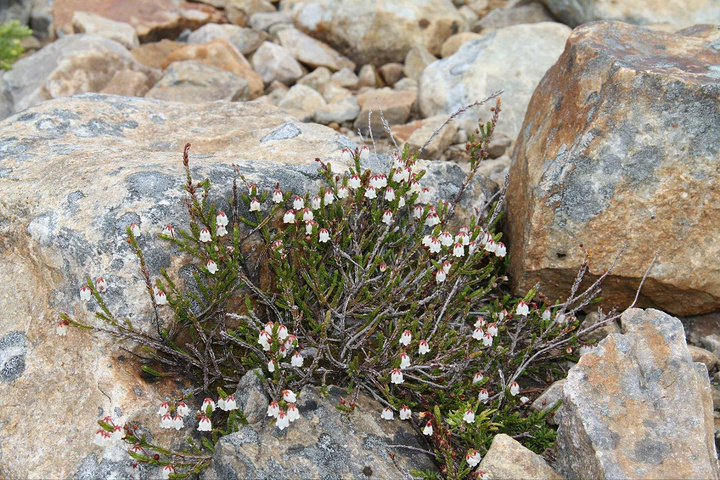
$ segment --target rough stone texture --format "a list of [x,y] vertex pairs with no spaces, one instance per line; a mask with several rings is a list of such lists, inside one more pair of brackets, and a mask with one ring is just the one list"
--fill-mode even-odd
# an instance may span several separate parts
[[249,19],[253,14],[260,13],[267,13],[276,11],[275,7],[267,0],[226,0],[225,8],[229,21],[236,25],[243,26],[247,25]]
[[269,12],[267,13],[257,13],[251,16],[249,20],[249,24],[253,29],[266,31],[273,36],[273,27],[282,28],[293,28],[292,16],[284,12]]
[[541,456],[533,452],[506,434],[498,434],[494,438],[490,448],[476,470],[485,472],[491,479],[514,479],[537,480],[562,480],[561,476],[556,473],[545,461]]
[[368,120],[371,110],[370,126],[375,136],[387,136],[385,131],[380,114],[381,109],[385,118],[390,126],[406,123],[411,113],[417,97],[417,93],[410,91],[402,91],[398,92],[388,88],[383,89],[369,90],[356,96],[356,99],[361,108],[360,113],[355,123],[355,129],[359,128],[365,134],[368,130]]
[[255,70],[262,78],[265,83],[268,84],[276,80],[291,85],[304,74],[302,67],[295,59],[288,50],[281,46],[268,42],[264,42],[258,49],[253,56],[252,63]]
[[563,22],[573,27],[588,22],[599,20],[615,20],[640,25],[668,23],[678,28],[682,28],[697,24],[720,24],[720,7],[717,0],[542,0],[553,14]]
[[[182,149],[186,142],[192,142],[191,163],[195,179],[210,178],[214,185],[211,199],[222,206],[231,194],[233,162],[248,179],[264,189],[273,189],[277,180],[285,188],[299,193],[320,187],[316,156],[332,162],[334,170],[344,170],[340,149],[355,146],[349,139],[324,126],[299,123],[277,108],[257,102],[186,104],[137,98],[88,94],[46,102],[0,122],[0,284],[9,285],[0,297],[0,349],[6,381],[0,380],[0,478],[109,478],[112,472],[124,479],[114,466],[130,466],[125,454],[115,457],[91,444],[96,420],[119,407],[126,418],[157,426],[157,409],[161,397],[176,396],[189,385],[180,376],[150,385],[140,378],[134,357],[123,351],[115,338],[92,335],[71,328],[66,337],[58,337],[54,330],[60,312],[66,312],[78,320],[97,325],[94,302],[80,302],[79,289],[86,276],[106,278],[109,288],[103,295],[110,309],[121,318],[132,315],[135,324],[145,329],[151,326],[149,302],[138,273],[138,263],[126,243],[126,225],[138,221],[142,232],[139,241],[154,279],[162,266],[175,276],[186,260],[172,256],[172,250],[155,236],[167,224],[183,225],[187,221],[183,189]],[[455,164],[422,164],[435,201],[456,195],[464,175]],[[489,182],[476,178],[459,210],[466,217],[494,194]],[[170,445],[162,435],[172,433],[158,428],[152,432],[161,444]],[[383,162],[373,157],[365,165],[379,169]],[[188,432],[181,430],[173,441],[180,442]],[[58,455],[58,439],[62,439],[62,455]]]
[[133,96],[144,96],[156,83],[155,77],[149,77],[144,73],[136,71],[124,70],[115,74],[111,80],[99,93],[114,95]]
[[60,34],[72,33],[72,19],[75,12],[80,11],[93,13],[112,20],[131,24],[134,28],[141,43],[159,40],[163,38],[174,38],[181,32],[186,29],[194,30],[207,23],[217,23],[222,20],[222,15],[218,10],[206,5],[186,2],[182,0],[126,0],[108,1],[86,0],[54,0],[52,7],[53,11],[55,29]]
[[32,0],[4,0],[0,5],[0,24],[14,20],[18,20],[22,26],[28,24],[32,7]]
[[186,103],[199,103],[213,101],[238,101],[250,99],[250,87],[246,80],[225,70],[199,62],[187,60],[172,63],[165,71],[163,76],[146,95],[147,98]]
[[[418,151],[441,125],[447,120],[447,116],[443,115],[439,115],[430,118],[418,120],[404,125],[394,126],[391,130],[398,140],[409,145],[411,153]],[[419,158],[432,159],[438,159],[451,144],[458,128],[451,123],[446,126],[424,149]]]
[[366,64],[361,67],[358,76],[358,87],[367,86],[367,87],[376,88],[381,82],[378,76],[374,66],[371,64]]
[[[384,445],[401,445],[422,448],[417,436],[407,422],[380,420],[383,406],[363,393],[359,397],[356,410],[349,415],[335,408],[346,391],[335,387],[330,387],[328,397],[323,397],[313,387],[307,387],[299,393],[297,404],[301,417],[282,432],[273,425],[261,424],[246,426],[236,433],[226,436],[218,442],[210,468],[202,475],[203,480],[218,480],[256,478],[306,479],[311,478],[337,479],[342,478],[407,478],[410,469],[437,471],[431,457],[406,448],[387,449]],[[390,458],[389,451],[394,455],[395,461]]]
[[404,65],[404,72],[405,76],[417,81],[419,81],[425,68],[430,64],[437,60],[437,58],[425,48],[421,46],[413,46],[408,52],[405,58]]
[[186,46],[186,43],[167,40],[162,40],[159,42],[154,42],[141,45],[130,52],[138,62],[154,69],[164,69],[166,65],[165,61],[168,55],[177,50]]
[[720,269],[713,255],[720,249],[720,198],[716,187],[720,180],[720,74],[720,51],[698,38],[654,32],[619,22],[596,22],[576,28],[563,54],[536,89],[518,141],[508,187],[508,224],[510,275],[515,291],[525,291],[540,280],[543,292],[551,298],[566,296],[586,251],[592,251],[589,280],[612,264],[623,245],[628,245],[603,287],[604,306],[628,306],[658,247],[661,253],[641,292],[638,306],[656,307],[681,316],[711,311],[720,308]]
[[343,68],[355,69],[355,64],[347,58],[343,56],[326,44],[319,41],[294,28],[289,28],[278,32],[277,37],[281,45],[286,48],[295,59],[304,64],[310,68],[325,67],[333,71],[337,71]]
[[677,34],[699,38],[703,39],[712,44],[716,49],[720,47],[720,25],[699,24],[681,30],[676,32]]
[[[610,334],[615,333],[620,333],[621,330],[615,319],[605,325],[589,333],[582,336],[580,340],[584,342],[599,341],[603,339]],[[578,330],[583,330],[597,324],[600,319],[599,315],[597,311],[593,311],[588,314],[582,322]]]
[[[451,114],[461,107],[484,98],[493,92],[504,89],[502,118],[495,131],[514,139],[518,135],[532,92],[547,70],[561,55],[565,42],[571,31],[568,27],[555,23],[540,23],[531,25],[518,25],[498,30],[482,38],[465,43],[455,54],[430,65],[425,69],[420,82],[419,101],[420,110],[425,117],[441,114]],[[487,119],[487,106],[484,110],[474,109],[458,117],[459,126],[467,132],[472,132],[476,129],[479,112]]]
[[66,36],[48,45],[36,53],[17,61],[3,77],[10,87],[14,103],[13,111],[17,112],[49,99],[63,97],[86,92],[98,92],[110,83],[114,76],[126,71],[137,71],[146,75],[154,83],[159,77],[159,72],[151,69],[135,60],[125,47],[117,42],[100,36],[88,34],[79,34]]
[[249,371],[240,379],[235,393],[235,397],[238,408],[242,411],[245,416],[248,423],[253,424],[263,421],[267,415],[267,409],[269,401],[263,387],[263,384],[258,375],[263,373],[259,371]]
[[354,98],[353,94],[347,89],[338,85],[333,82],[329,82],[323,87],[322,92],[324,97],[327,102],[336,102],[342,99],[350,98]]
[[714,353],[702,348],[690,345],[688,345],[689,351],[694,362],[699,362],[704,364],[709,372],[712,372],[718,364],[718,357]]
[[472,24],[471,29],[476,32],[485,32],[489,30],[503,28],[518,24],[530,24],[542,22],[553,22],[555,19],[541,2],[531,2],[529,3],[520,5],[513,8],[505,8],[492,10],[485,16]]
[[50,38],[54,35],[54,25],[52,11],[52,0],[32,0],[32,9],[30,13],[29,24],[30,28],[32,28],[36,37],[43,40]]
[[345,88],[354,89],[358,87],[359,82],[359,78],[354,72],[354,71],[348,68],[343,68],[337,72],[333,73],[331,77],[332,81]]
[[390,2],[370,0],[282,0],[281,9],[292,13],[295,25],[315,38],[327,43],[360,65],[371,63],[380,65],[391,62],[402,62],[411,47],[421,45],[437,56],[443,41],[451,35],[468,28],[465,22],[450,0],[397,0]]
[[[566,379],[561,379],[552,384],[532,403],[530,409],[543,412],[552,409],[558,401],[562,401],[563,397],[563,390]],[[562,413],[562,404],[547,418],[549,424],[555,425],[559,423],[559,419]]]
[[567,479],[636,478],[692,478],[715,479],[720,477],[715,449],[713,411],[709,380],[705,365],[693,362],[686,345],[682,323],[677,319],[657,310],[631,309],[622,314],[623,335],[615,334],[609,336],[593,351],[582,356],[578,364],[570,370],[564,388],[563,409],[556,445],[556,467]]
[[129,49],[135,48],[139,45],[139,41],[133,26],[127,23],[117,22],[95,14],[79,11],[75,11],[72,20],[72,26],[75,33],[87,33],[99,35],[117,41]]
[[314,117],[316,122],[326,125],[334,122],[339,124],[345,122],[352,122],[357,118],[360,112],[360,107],[355,98],[353,96],[342,98],[317,108],[314,113]]
[[326,84],[330,82],[331,78],[331,71],[325,67],[319,67],[306,75],[297,81],[298,84],[305,85],[321,93],[322,93]]
[[195,44],[201,44],[220,39],[226,40],[236,47],[243,55],[248,56],[255,52],[260,45],[269,39],[267,33],[249,28],[240,27],[236,25],[224,24],[208,24],[194,31],[188,37],[188,43]]
[[316,109],[326,105],[326,101],[320,93],[310,87],[303,85],[294,85],[285,95],[278,105],[282,109],[301,112],[302,120],[307,121],[312,119]]
[[250,89],[249,94],[251,99],[262,95],[264,88],[263,80],[259,74],[254,71],[245,57],[230,43],[222,38],[202,44],[196,45],[188,45],[173,51],[164,59],[164,67],[168,66],[174,62],[190,60],[202,63],[225,70],[247,81]]
[[478,33],[470,32],[461,32],[450,37],[444,42],[441,49],[440,57],[444,58],[448,57],[456,53],[461,46],[471,40],[479,39],[484,37]]
[[378,72],[379,72],[386,86],[394,86],[400,79],[404,77],[404,65],[401,63],[388,63],[378,68]]

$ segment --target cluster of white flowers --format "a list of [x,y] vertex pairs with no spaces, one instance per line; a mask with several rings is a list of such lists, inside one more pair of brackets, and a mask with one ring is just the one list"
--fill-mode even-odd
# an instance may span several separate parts
[[161,416],[161,428],[167,429],[174,428],[178,431],[184,427],[184,422],[183,418],[188,415],[189,409],[185,403],[181,401],[174,407],[174,416],[171,411],[170,404],[168,401],[162,402],[157,414]]
[[282,399],[287,405],[286,410],[281,409],[279,403],[276,401],[272,401],[269,405],[267,411],[267,416],[276,418],[276,425],[279,430],[283,430],[288,427],[290,423],[300,418],[300,414],[296,404],[297,399],[295,393],[288,389],[281,391]]

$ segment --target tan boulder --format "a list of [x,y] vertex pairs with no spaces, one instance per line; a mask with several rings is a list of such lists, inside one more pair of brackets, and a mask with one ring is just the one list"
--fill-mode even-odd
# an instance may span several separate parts
[[200,103],[214,101],[241,101],[250,99],[250,90],[248,82],[244,79],[228,71],[197,61],[187,60],[172,63],[165,71],[163,76],[145,96],[148,98],[185,103]]
[[537,480],[562,480],[561,476],[556,473],[545,461],[541,456],[533,452],[506,434],[498,434],[494,438],[490,448],[476,470],[484,472],[490,479],[514,479]]
[[156,69],[164,69],[166,65],[165,61],[168,55],[177,50],[186,46],[187,44],[183,42],[178,42],[164,39],[158,42],[154,42],[143,44],[133,49],[131,53],[137,61],[149,67]]
[[456,53],[459,48],[465,43],[471,40],[484,37],[481,34],[472,32],[462,32],[452,36],[445,40],[441,48],[440,56],[444,58],[448,57]]
[[307,66],[311,68],[325,67],[334,72],[344,68],[355,69],[355,64],[347,58],[343,56],[326,44],[317,40],[294,28],[288,28],[278,32],[277,37],[281,45],[286,48],[295,59]]
[[381,117],[380,112],[382,109],[383,115],[389,126],[407,123],[417,98],[417,93],[410,91],[395,91],[389,88],[382,89],[374,89],[368,90],[356,96],[356,100],[361,108],[360,114],[355,122],[355,127],[366,133],[368,129],[368,118],[370,118],[370,126],[374,136],[387,136]]
[[188,28],[194,30],[207,23],[220,23],[223,18],[221,11],[207,5],[187,2],[183,0],[124,0],[108,1],[86,0],[55,0],[52,5],[55,30],[62,34],[73,33],[72,19],[75,12],[80,11],[96,14],[114,21],[127,23],[133,26],[141,42],[155,41],[164,38],[175,38],[179,33]]
[[118,22],[95,14],[79,11],[75,11],[72,20],[72,26],[75,33],[86,33],[95,34],[117,41],[129,49],[136,48],[139,44],[139,40],[132,25],[122,22]]
[[250,87],[250,98],[255,98],[263,94],[264,88],[263,80],[252,68],[250,64],[238,49],[226,40],[222,39],[216,39],[203,44],[191,44],[175,50],[164,59],[164,67],[170,66],[174,62],[192,60],[225,70],[247,81]]
[[720,63],[720,52],[700,38],[653,32],[620,22],[594,22],[575,29],[561,58],[548,72],[533,95],[516,147],[508,185],[508,233],[511,279],[516,292],[525,292],[539,281],[543,292],[551,298],[565,298],[587,251],[591,253],[588,281],[598,277],[614,260],[624,245],[628,245],[602,289],[605,310],[617,304],[622,309],[633,301],[639,282],[659,248],[659,256],[643,287],[638,306],[654,306],[678,315],[698,314],[720,309],[720,268],[714,258],[720,247],[720,199],[716,186],[720,181],[718,146],[720,142],[720,78],[710,72]]

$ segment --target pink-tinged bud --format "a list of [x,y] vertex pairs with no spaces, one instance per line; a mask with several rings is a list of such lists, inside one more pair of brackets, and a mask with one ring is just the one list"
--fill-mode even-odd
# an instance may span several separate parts
[[141,235],[141,231],[139,225],[136,223],[134,222],[130,224],[130,228],[131,232],[134,237],[137,237]]
[[318,234],[318,240],[320,243],[324,243],[329,241],[330,237],[329,233],[327,229],[323,228],[322,230],[321,228]]
[[400,344],[405,346],[409,346],[412,340],[412,333],[411,331],[406,329],[407,330],[404,330],[400,338],[399,342]]
[[272,401],[269,405],[267,411],[267,416],[269,417],[273,417],[277,418],[278,415],[280,411],[278,403],[274,401]]
[[97,291],[101,293],[106,291],[108,287],[107,288],[107,283],[105,279],[103,277],[99,277],[96,281],[95,286]]
[[278,203],[283,203],[283,193],[280,189],[276,189],[273,194],[272,199],[273,203],[279,204]]
[[299,211],[305,208],[304,201],[305,200],[301,197],[296,195],[293,200],[293,209],[297,211]]
[[400,384],[404,383],[403,375],[400,369],[396,368],[392,370],[391,377],[391,383],[396,384]]
[[66,336],[68,328],[69,322],[66,320],[61,320],[56,326],[56,334],[59,336]]
[[295,214],[293,210],[292,209],[287,211],[286,212],[283,217],[283,222],[288,224],[292,224],[295,223]]
[[223,211],[219,211],[216,216],[216,225],[219,226],[226,226],[230,223],[227,216]]
[[429,343],[425,340],[421,340],[419,343],[418,352],[420,355],[424,355],[430,352],[430,350]]
[[288,403],[295,403],[296,401],[296,395],[291,390],[287,389],[286,390],[282,390],[282,392],[283,400]]
[[169,413],[169,409],[170,407],[169,402],[162,402],[157,414],[161,415],[161,416],[166,414]]
[[80,288],[80,299],[83,301],[89,301],[92,295],[92,292],[89,286],[85,285]]
[[514,381],[510,385],[510,393],[512,396],[516,396],[520,391],[520,389],[518,383]]
[[159,289],[155,295],[155,300],[157,305],[167,305],[168,303],[166,295],[164,291]]
[[174,228],[172,225],[168,224],[169,225],[166,225],[162,233],[173,238],[174,238]]
[[406,405],[405,405],[400,409],[399,416],[401,420],[408,420],[411,418],[412,412],[411,414],[411,409]]
[[200,232],[199,239],[201,242],[205,242],[206,243],[211,241],[211,237],[210,230],[207,228],[203,228]]
[[385,262],[383,262],[379,265],[379,269],[381,273],[384,273],[387,269],[387,264],[386,266]]
[[198,431],[202,431],[207,432],[212,431],[212,426],[210,418],[205,415],[203,415],[200,420],[198,426]]
[[212,260],[208,260],[207,265],[207,269],[209,273],[213,275],[217,272],[218,268],[216,262],[215,262]]
[[388,407],[386,407],[381,414],[382,419],[390,421],[394,419],[394,413],[392,409]]
[[283,430],[289,426],[289,419],[287,416],[286,412],[281,410],[278,415],[276,423],[277,427],[279,430]]
[[258,211],[258,213],[261,209],[261,205],[260,202],[257,198],[253,198],[250,203],[249,208],[249,212]]

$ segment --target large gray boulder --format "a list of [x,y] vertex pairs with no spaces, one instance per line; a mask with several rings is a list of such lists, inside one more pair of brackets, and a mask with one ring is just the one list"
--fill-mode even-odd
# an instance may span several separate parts
[[567,296],[579,266],[589,250],[592,254],[588,278],[596,278],[612,264],[623,246],[628,245],[603,287],[604,307],[628,307],[633,300],[639,283],[659,248],[659,256],[644,285],[638,306],[656,307],[677,315],[693,315],[720,309],[720,268],[715,257],[720,248],[720,133],[720,51],[703,38],[655,32],[621,22],[595,22],[576,28],[563,54],[537,87],[517,142],[507,190],[510,275],[516,292],[525,292],[539,281],[550,299]]
[[[501,29],[479,39],[468,41],[454,54],[428,65],[421,75],[418,102],[421,113],[426,117],[442,114],[449,115],[462,107],[486,97],[496,91],[504,89],[502,113],[496,132],[513,139],[518,135],[529,102],[535,88],[545,73],[557,60],[571,31],[567,26],[557,23],[544,22],[535,24],[517,25]],[[458,117],[457,123],[468,133],[474,132],[477,127],[478,109],[473,109]]]
[[[102,295],[118,318],[130,317],[140,328],[150,328],[149,301],[139,275],[138,262],[126,244],[126,227],[132,222],[140,223],[139,241],[154,279],[162,266],[181,278],[193,269],[157,237],[166,224],[185,225],[186,217],[182,152],[185,142],[192,142],[191,163],[195,178],[212,180],[211,200],[227,206],[235,163],[249,181],[269,190],[279,181],[282,188],[300,193],[320,186],[315,157],[331,161],[335,170],[342,170],[341,149],[355,144],[328,127],[297,122],[277,107],[259,102],[186,104],[137,98],[87,94],[44,103],[0,122],[0,282],[8,287],[0,297],[0,478],[102,478],[109,465],[121,465],[118,475],[127,478],[130,463],[123,451],[103,450],[91,444],[97,420],[118,409],[128,421],[147,424],[161,444],[181,443],[187,432],[168,437],[168,430],[160,430],[156,410],[166,392],[191,386],[181,376],[170,378],[168,383],[147,384],[138,374],[139,365],[120,347],[133,348],[114,339],[71,329],[64,338],[54,332],[59,313],[66,312],[78,320],[97,325],[95,301],[81,302],[78,290],[86,277],[105,277],[109,289]],[[464,176],[458,166],[441,164],[429,168],[425,182],[439,199],[454,197]],[[493,194],[486,180],[471,183],[463,210],[467,216]],[[388,159],[371,159],[366,166],[377,169]],[[69,446],[58,454],[57,439]]]
[[301,480],[311,478],[333,479],[354,478],[408,478],[410,469],[436,471],[432,456],[413,450],[423,448],[420,439],[407,422],[398,420],[388,421],[381,419],[382,405],[365,394],[359,396],[356,409],[349,414],[335,408],[347,391],[331,386],[328,395],[323,397],[315,387],[306,387],[299,393],[297,405],[301,417],[282,432],[265,422],[244,427],[238,432],[225,437],[217,444],[210,468],[202,475],[203,480],[219,480],[269,478]]
[[656,310],[631,309],[622,314],[623,334],[610,334],[595,350],[582,356],[578,364],[570,370],[564,386],[563,407],[556,445],[556,469],[569,480],[614,478],[655,479],[693,478],[714,479],[720,478],[714,440],[713,404],[707,370],[704,364],[693,362],[687,346],[682,323],[678,319]]

